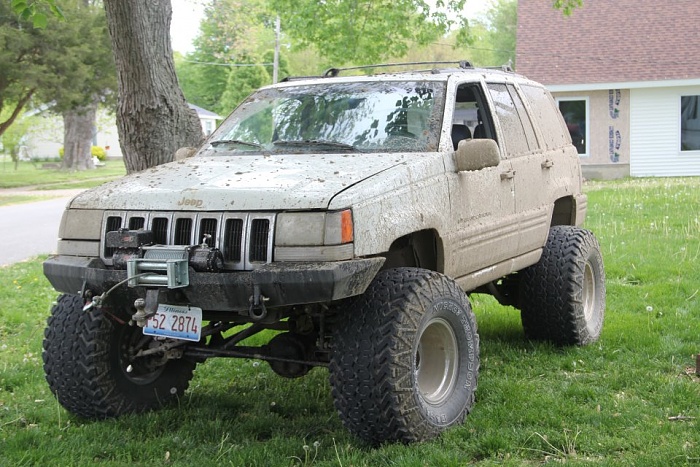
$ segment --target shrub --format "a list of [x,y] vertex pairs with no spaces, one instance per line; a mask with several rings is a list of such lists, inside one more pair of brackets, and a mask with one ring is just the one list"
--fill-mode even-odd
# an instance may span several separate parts
[[[100,146],[91,146],[91,154],[92,156],[97,158],[99,161],[104,162],[106,158],[107,154],[105,148],[104,148]],[[59,157],[62,159],[64,155],[64,149],[62,146],[59,150]]]

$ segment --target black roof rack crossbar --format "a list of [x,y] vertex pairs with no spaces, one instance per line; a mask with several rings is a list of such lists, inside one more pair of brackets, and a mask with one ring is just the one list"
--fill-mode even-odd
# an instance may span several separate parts
[[339,76],[340,73],[346,71],[367,69],[374,68],[380,68],[400,66],[431,65],[453,65],[457,64],[459,68],[466,69],[474,68],[469,61],[463,60],[461,61],[438,61],[393,63],[357,66],[342,68],[330,68],[324,72],[323,77],[334,77]]

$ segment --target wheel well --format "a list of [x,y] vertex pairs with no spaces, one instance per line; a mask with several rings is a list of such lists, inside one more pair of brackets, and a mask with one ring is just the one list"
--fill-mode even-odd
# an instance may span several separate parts
[[443,249],[442,242],[437,232],[431,229],[411,233],[395,240],[391,245],[389,251],[383,254],[386,259],[382,269],[387,269],[399,267],[418,267],[439,272],[443,272],[444,268]]
[[569,197],[560,198],[555,201],[551,222],[551,226],[564,225],[573,225],[575,215],[573,198],[569,196]]

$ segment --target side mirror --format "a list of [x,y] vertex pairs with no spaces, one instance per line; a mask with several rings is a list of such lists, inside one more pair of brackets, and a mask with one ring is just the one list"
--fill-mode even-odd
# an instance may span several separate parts
[[196,153],[197,149],[192,147],[182,147],[176,151],[174,158],[175,161],[179,161],[184,160],[191,157]]
[[491,139],[467,139],[459,142],[458,148],[455,152],[455,156],[457,171],[474,171],[489,167],[496,167],[500,162],[500,154],[499,149],[495,141]]

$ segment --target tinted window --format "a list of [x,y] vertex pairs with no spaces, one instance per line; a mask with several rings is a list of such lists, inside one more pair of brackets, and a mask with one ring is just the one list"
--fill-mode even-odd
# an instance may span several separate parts
[[512,98],[524,129],[528,144],[531,150],[535,150],[539,147],[532,123],[520,97],[514,86],[509,84],[507,88]]
[[505,84],[497,84],[489,83],[488,86],[494,105],[496,117],[499,119],[504,135],[504,142],[508,155],[518,155],[530,152],[530,150],[523,126],[511,96]]
[[532,112],[532,120],[540,129],[544,139],[544,143],[547,149],[552,149],[564,146],[570,144],[570,137],[562,116],[550,94],[544,88],[528,85],[521,86]]

